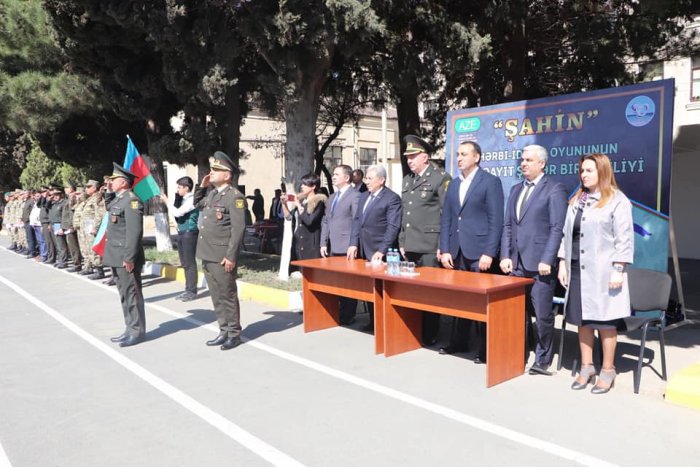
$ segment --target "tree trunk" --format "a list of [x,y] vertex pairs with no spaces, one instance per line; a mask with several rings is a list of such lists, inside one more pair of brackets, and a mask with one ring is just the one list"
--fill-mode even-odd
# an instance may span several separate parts
[[[216,114],[217,130],[221,143],[221,150],[228,155],[236,166],[240,166],[240,130],[242,117],[241,112],[241,99],[242,99],[240,86],[235,85],[228,88],[225,101],[225,106]],[[235,175],[232,181],[232,186],[237,186],[239,177]]]
[[414,79],[409,81],[411,82],[399,89],[396,101],[400,143],[400,157],[403,177],[410,172],[405,156],[403,156],[405,149],[404,137],[409,134],[420,135],[420,119],[418,109],[418,100],[420,92]]
[[505,35],[504,50],[509,51],[505,55],[504,72],[503,102],[509,102],[521,100],[525,98],[525,81],[527,62],[527,41],[525,31],[525,24],[527,12],[527,7],[522,2],[518,1],[511,5],[512,10],[515,12],[512,29]]
[[[173,247],[170,234],[170,229],[168,211],[168,206],[157,196],[148,200],[148,206],[151,213],[153,213],[155,224],[155,234],[157,251],[172,251]],[[163,162],[157,151],[150,151],[151,146],[153,141],[160,136],[156,125],[151,125],[151,128],[156,131],[147,131],[147,137],[149,152],[152,156],[147,158],[148,165],[150,172],[159,188],[161,193],[165,193],[165,187],[166,183]]]

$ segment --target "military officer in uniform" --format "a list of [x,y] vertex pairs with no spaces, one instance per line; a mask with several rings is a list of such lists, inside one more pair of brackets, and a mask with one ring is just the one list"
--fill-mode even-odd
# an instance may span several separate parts
[[104,274],[102,264],[102,259],[96,252],[92,250],[92,245],[102,220],[105,213],[103,194],[100,188],[100,183],[95,180],[89,180],[85,186],[85,190],[88,197],[83,208],[81,230],[85,247],[85,251],[83,254],[85,261],[85,269],[90,279],[95,280],[104,278]]
[[234,175],[239,172],[225,152],[217,151],[210,162],[211,172],[202,181],[194,196],[194,205],[200,209],[200,226],[197,247],[197,257],[201,259],[203,269],[217,318],[220,332],[216,338],[205,343],[209,346],[220,346],[221,350],[233,349],[241,343],[240,307],[237,294],[236,274],[239,252],[244,238],[246,205],[245,196],[231,185]]
[[119,165],[113,162],[114,170],[110,178],[113,191],[110,195],[108,212],[109,216],[103,262],[105,266],[111,267],[121,299],[126,328],[122,335],[111,338],[111,342],[118,342],[121,347],[133,346],[144,340],[146,328],[144,302],[142,291],[141,271],[145,258],[142,243],[144,205],[131,190],[135,176]]
[[[451,177],[428,158],[433,149],[431,145],[417,136],[407,135],[404,139],[406,146],[404,153],[411,172],[402,179],[402,206],[403,216],[399,239],[399,245],[402,256],[419,266],[439,267],[438,248],[440,229],[440,217],[446,191]],[[438,336],[440,315],[426,312],[423,315],[423,342],[427,345],[434,345]]]

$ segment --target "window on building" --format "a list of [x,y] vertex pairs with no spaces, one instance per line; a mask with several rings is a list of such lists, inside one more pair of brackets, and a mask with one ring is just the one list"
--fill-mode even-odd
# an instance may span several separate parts
[[342,164],[342,146],[331,146],[325,149],[323,160],[326,167],[331,171],[338,165]]
[[644,81],[652,81],[661,80],[664,78],[663,67],[663,61],[656,61],[654,62],[650,62],[640,65],[640,73]]
[[692,101],[700,101],[700,57],[692,57],[691,86],[691,97],[690,95]]
[[359,169],[366,173],[366,169],[370,166],[376,164],[377,160],[377,149],[367,148],[360,148],[359,157]]

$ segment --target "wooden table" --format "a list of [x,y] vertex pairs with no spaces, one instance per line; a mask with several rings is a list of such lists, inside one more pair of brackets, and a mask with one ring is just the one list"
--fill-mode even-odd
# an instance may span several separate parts
[[[384,355],[388,357],[421,347],[422,321],[421,311],[433,312],[487,323],[487,346],[486,386],[490,387],[523,374],[524,370],[525,322],[525,287],[532,283],[532,279],[424,267],[416,269],[420,276],[411,277],[376,274],[384,281]],[[381,321],[376,317],[375,322]]]
[[372,276],[384,268],[371,266],[364,260],[355,260],[349,261],[344,257],[337,256],[325,258],[293,261],[292,264],[301,268],[303,279],[303,316],[304,332],[310,332],[340,326],[338,296],[352,298],[373,303],[375,312],[375,353],[382,353],[384,349],[383,292],[383,281]]

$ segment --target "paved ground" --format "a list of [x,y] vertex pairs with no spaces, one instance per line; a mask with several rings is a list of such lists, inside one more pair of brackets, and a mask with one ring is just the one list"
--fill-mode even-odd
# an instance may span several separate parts
[[[644,369],[641,395],[632,394],[633,340],[621,344],[617,365],[621,371],[613,391],[603,397],[569,390],[575,335],[569,332],[563,370],[553,377],[523,376],[488,390],[484,386],[485,368],[470,361],[471,355],[441,356],[433,349],[423,349],[389,359],[372,354],[372,336],[353,329],[340,328],[304,335],[299,313],[275,310],[255,302],[242,302],[245,345],[226,353],[203,344],[217,333],[209,296],[184,304],[173,300],[182,284],[146,278],[148,341],[123,350],[108,341],[124,329],[116,290],[30,261],[0,247],[0,466],[182,466],[331,465],[335,466],[516,465],[697,465],[700,412],[663,402],[663,381],[649,368]],[[670,373],[700,360],[700,328],[687,326],[668,333],[668,364]],[[658,356],[658,343],[653,337],[648,356]]]

